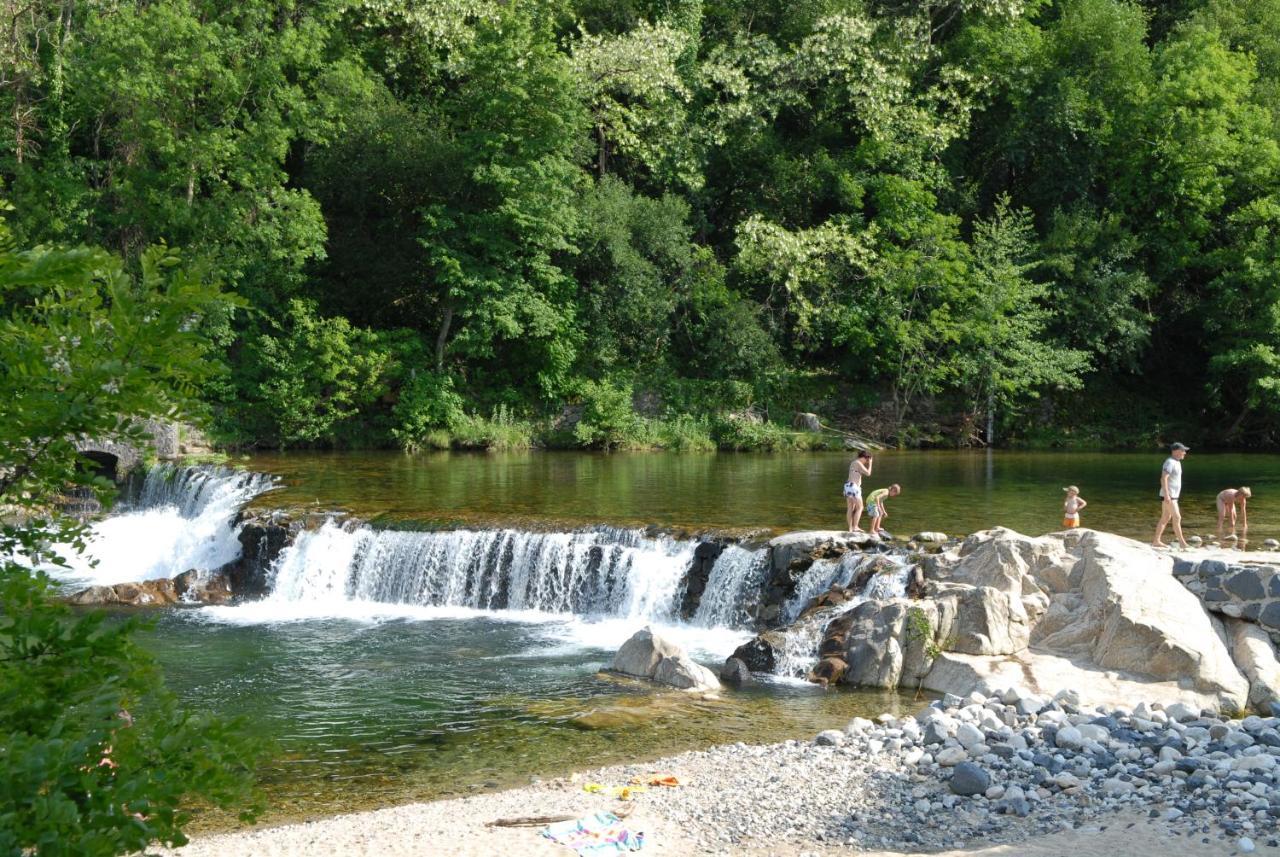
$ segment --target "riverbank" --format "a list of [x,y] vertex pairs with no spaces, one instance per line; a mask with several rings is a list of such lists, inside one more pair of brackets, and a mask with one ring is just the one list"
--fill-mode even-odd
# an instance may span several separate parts
[[[1279,719],[1254,717],[1229,721],[1181,707],[1139,706],[1131,711],[1084,711],[1073,707],[1070,691],[1049,703],[1015,689],[993,697],[941,700],[912,717],[852,721],[845,730],[824,732],[811,741],[792,741],[767,746],[727,745],[674,756],[655,764],[610,767],[509,791],[334,817],[322,821],[211,837],[174,852],[182,857],[257,855],[359,854],[408,855],[568,854],[540,837],[539,828],[490,827],[488,822],[517,817],[630,810],[625,826],[645,834],[644,854],[847,854],[850,848],[873,854],[926,853],[997,855],[1162,855],[1280,853],[1276,837]],[[669,775],[679,778],[677,787],[649,786],[627,802],[583,788],[593,783],[609,788]]]

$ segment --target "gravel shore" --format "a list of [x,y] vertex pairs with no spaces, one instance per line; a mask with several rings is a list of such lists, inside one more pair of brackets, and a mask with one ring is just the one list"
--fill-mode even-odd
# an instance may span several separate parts
[[[843,730],[828,730],[814,739],[765,746],[729,745],[683,754],[645,766],[617,766],[504,792],[329,818],[322,821],[209,837],[176,852],[184,857],[205,855],[408,854],[459,855],[572,853],[539,837],[537,828],[488,827],[486,822],[518,816],[565,814],[579,816],[624,806],[631,810],[627,825],[646,834],[645,854],[823,855],[837,853],[971,853],[997,855],[1103,855],[1280,854],[1280,718],[1229,720],[1181,706],[1080,711],[1069,692],[1050,700],[1011,690],[989,698],[943,699],[913,717],[853,721]],[[589,782],[614,787],[668,773],[681,779],[678,787],[649,787],[628,801],[583,790]]]

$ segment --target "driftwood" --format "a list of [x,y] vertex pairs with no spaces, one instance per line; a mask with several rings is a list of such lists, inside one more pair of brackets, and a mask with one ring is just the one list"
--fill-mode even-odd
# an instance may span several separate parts
[[[489,827],[538,827],[554,823],[572,820],[579,816],[571,814],[556,814],[558,815],[528,816],[498,819],[485,823]],[[634,809],[634,805],[626,805],[609,810],[619,819],[626,818]]]
[[571,820],[578,816],[568,814],[558,815],[530,816],[496,819],[485,824],[490,827],[537,827],[559,822]]
[[840,435],[855,442],[859,446],[865,449],[874,450],[882,450],[886,448],[886,445],[870,439],[839,429],[834,428],[821,423],[819,423],[822,430]]

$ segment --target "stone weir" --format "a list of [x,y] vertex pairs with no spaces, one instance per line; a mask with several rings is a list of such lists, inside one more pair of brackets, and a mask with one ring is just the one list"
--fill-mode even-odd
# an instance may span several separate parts
[[[1082,530],[1031,538],[1002,528],[977,533],[931,554],[915,554],[914,587],[906,597],[848,599],[846,586],[819,593],[796,621],[764,631],[734,654],[754,670],[773,669],[792,638],[817,618],[822,629],[809,679],[880,688],[919,688],[963,696],[1013,687],[1049,698],[1062,689],[1076,689],[1085,704],[1119,705],[1161,698],[1227,712],[1266,707],[1280,696],[1280,669],[1270,624],[1271,592],[1280,585],[1274,567],[1209,559],[1197,564],[1119,536]],[[838,542],[813,546],[825,557],[840,549]]]

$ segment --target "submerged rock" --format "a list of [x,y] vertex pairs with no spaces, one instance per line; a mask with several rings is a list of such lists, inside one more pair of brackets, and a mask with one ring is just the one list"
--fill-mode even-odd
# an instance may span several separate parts
[[714,691],[720,689],[720,684],[714,673],[692,660],[679,645],[662,637],[647,626],[635,634],[623,644],[607,669],[611,671],[634,677],[647,679],[677,688],[698,691]]

